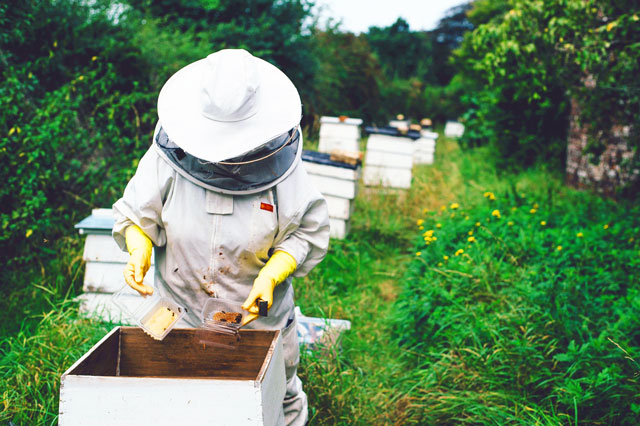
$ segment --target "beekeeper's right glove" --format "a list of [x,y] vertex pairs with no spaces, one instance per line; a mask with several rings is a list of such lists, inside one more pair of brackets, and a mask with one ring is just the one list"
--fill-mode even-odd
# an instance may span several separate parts
[[124,278],[128,285],[137,291],[142,295],[151,295],[153,292],[153,288],[147,285],[143,284],[143,279],[150,267],[150,264],[153,245],[151,241],[137,225],[130,225],[125,232],[125,238],[126,244],[130,257],[128,262],[124,270]]

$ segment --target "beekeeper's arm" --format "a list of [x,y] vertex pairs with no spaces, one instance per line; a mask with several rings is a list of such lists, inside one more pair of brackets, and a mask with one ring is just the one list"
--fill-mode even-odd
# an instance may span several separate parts
[[[249,296],[242,306],[251,313],[245,319],[245,324],[257,318],[258,310],[257,299],[268,301],[268,307],[272,306],[274,288],[291,275],[296,276],[304,276],[317,264],[323,259],[328,249],[329,237],[329,222],[326,201],[313,187],[307,186],[305,191],[288,193],[309,195],[290,216],[286,211],[287,206],[286,202],[279,202],[284,211],[279,214],[280,225],[274,248],[274,253],[257,276]],[[303,186],[308,185],[305,172],[298,183]],[[282,188],[278,187],[278,199],[282,201],[286,194],[279,195]],[[292,189],[284,187],[283,191]]]
[[174,178],[174,174],[171,168],[163,162],[152,146],[140,161],[135,174],[126,187],[122,198],[113,205],[114,213],[116,220],[112,233],[115,240],[121,249],[129,252],[130,257],[124,271],[125,282],[142,294],[151,294],[154,289],[141,283],[150,266],[150,262],[153,245],[162,246],[166,244],[166,237],[161,218],[162,207]]

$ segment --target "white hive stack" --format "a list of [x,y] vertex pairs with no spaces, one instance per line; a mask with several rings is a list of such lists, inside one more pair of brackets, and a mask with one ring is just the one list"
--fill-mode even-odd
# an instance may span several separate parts
[[364,184],[368,186],[379,186],[403,189],[409,188],[411,184],[413,159],[415,145],[413,132],[402,135],[395,130],[367,128],[369,135],[365,157],[363,176]]
[[464,125],[458,122],[454,121],[447,121],[445,127],[444,132],[446,137],[457,138],[462,137],[462,136],[464,132]]
[[[81,314],[116,322],[123,319],[121,313],[111,302],[112,295],[123,287],[125,283],[123,275],[124,268],[130,256],[118,247],[111,234],[115,221],[112,209],[93,209],[91,215],[75,225],[81,235],[86,235],[83,259],[86,264],[83,286],[83,294],[79,296]],[[144,279],[145,284],[152,285],[154,273],[154,256],[152,255],[151,266]]]
[[318,149],[320,152],[329,153],[335,150],[340,150],[354,152],[359,151],[360,127],[362,120],[356,118],[322,116],[320,123],[319,145]]
[[359,166],[331,160],[329,154],[304,150],[302,156],[303,164],[313,183],[327,201],[329,212],[331,237],[341,239],[345,237],[349,230],[350,224],[350,217],[353,210],[360,170]]
[[433,164],[436,142],[438,135],[437,133],[427,130],[421,130],[420,134],[420,138],[415,142],[415,150],[413,160],[414,164]]

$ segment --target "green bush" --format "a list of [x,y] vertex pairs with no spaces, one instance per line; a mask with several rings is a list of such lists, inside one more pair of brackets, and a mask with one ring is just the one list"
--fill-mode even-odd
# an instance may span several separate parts
[[[408,269],[403,290],[396,305],[399,316],[394,333],[401,344],[423,355],[417,362],[422,369],[436,373],[423,384],[436,387],[443,393],[461,394],[471,392],[493,394],[486,413],[473,413],[473,402],[457,408],[459,418],[473,418],[474,423],[500,423],[529,418],[541,421],[548,416],[562,422],[578,420],[589,423],[630,424],[640,415],[640,406],[632,402],[640,389],[637,379],[640,364],[625,358],[624,347],[633,356],[640,355],[640,288],[632,277],[640,276],[639,207],[620,205],[585,194],[573,194],[556,199],[552,190],[547,196],[534,199],[514,191],[501,194],[485,193],[485,205],[467,209],[454,203],[419,221],[420,236],[416,243],[416,255]],[[438,419],[438,411],[433,411],[433,419]],[[430,392],[427,387],[415,393]]]

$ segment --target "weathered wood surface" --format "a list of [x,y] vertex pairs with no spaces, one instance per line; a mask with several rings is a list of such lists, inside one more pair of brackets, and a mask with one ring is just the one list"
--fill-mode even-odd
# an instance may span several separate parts
[[[241,330],[241,348],[230,352],[220,348],[200,345],[195,341],[193,329],[176,329],[162,342],[155,341],[136,328],[116,328],[61,377],[59,423],[63,426],[149,425],[173,425],[177,423],[196,425],[284,425],[282,403],[285,392],[285,376],[282,346],[278,331]],[[97,366],[91,361],[98,355],[103,356],[107,351],[120,355],[116,376],[110,370],[106,372],[91,370]]]

